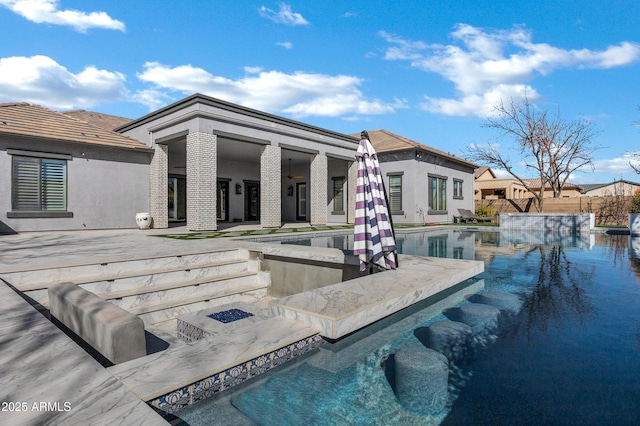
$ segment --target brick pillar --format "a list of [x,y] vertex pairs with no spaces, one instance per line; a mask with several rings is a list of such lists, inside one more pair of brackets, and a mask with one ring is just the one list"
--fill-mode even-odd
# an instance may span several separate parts
[[260,158],[260,223],[262,228],[272,228],[281,226],[281,185],[281,149],[279,146],[265,145]]
[[351,224],[355,224],[355,205],[357,186],[357,178],[358,166],[356,161],[349,164],[348,172],[347,195],[347,222]]
[[153,157],[150,166],[150,214],[152,218],[152,227],[159,229],[168,228],[168,206],[167,202],[168,196],[168,145],[164,144],[155,144]]
[[328,161],[326,155],[316,154],[311,162],[310,169],[310,225],[326,225],[327,221],[328,187]]
[[189,230],[198,231],[217,230],[216,210],[217,192],[217,136],[212,134],[196,132],[187,134],[186,149],[187,197],[187,226]]

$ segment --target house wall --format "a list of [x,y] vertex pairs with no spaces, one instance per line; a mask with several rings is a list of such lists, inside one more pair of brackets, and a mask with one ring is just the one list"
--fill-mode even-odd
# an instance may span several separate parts
[[[474,170],[470,167],[466,167],[443,158],[421,153],[417,155],[415,151],[398,153],[384,154],[379,155],[381,171],[383,175],[387,189],[389,188],[389,173],[403,173],[402,203],[403,213],[393,215],[393,223],[442,223],[453,222],[455,216],[459,216],[458,208],[474,210]],[[429,211],[429,197],[428,178],[430,174],[447,177],[447,192],[446,196],[447,208],[445,214],[435,214]],[[454,200],[453,193],[453,183],[454,179],[463,181],[462,198]]]
[[[32,139],[4,137],[0,141],[0,181],[7,184],[0,185],[0,232],[129,228],[136,228],[135,213],[149,211],[149,173],[150,153],[124,149],[104,148],[98,146]],[[12,155],[7,154],[7,149],[25,150],[38,152],[71,155],[72,159],[67,161],[67,211],[74,213],[72,218],[7,218],[7,212],[11,212]]]
[[615,182],[608,185],[597,188],[590,191],[585,192],[582,196],[600,197],[617,196],[629,196],[633,195],[640,186],[625,182]]

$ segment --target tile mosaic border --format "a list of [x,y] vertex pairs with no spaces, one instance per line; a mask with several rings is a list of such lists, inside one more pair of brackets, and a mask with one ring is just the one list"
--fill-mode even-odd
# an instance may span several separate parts
[[[272,369],[323,345],[326,341],[319,335],[312,336],[265,354],[203,379],[147,402],[151,406],[168,414],[173,413],[189,405],[210,397],[222,391],[233,387],[249,379]],[[198,330],[202,330],[184,323],[188,326]],[[182,332],[188,334],[190,329]]]

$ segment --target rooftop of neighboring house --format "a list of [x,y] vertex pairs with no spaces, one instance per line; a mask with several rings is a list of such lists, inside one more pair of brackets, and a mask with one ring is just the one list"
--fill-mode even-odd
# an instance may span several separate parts
[[587,184],[581,184],[582,190],[582,194],[586,194],[587,192],[602,188],[613,185],[620,184],[625,184],[640,187],[640,183],[630,181],[621,179],[607,183]]
[[[75,143],[97,145],[106,147],[145,150],[149,149],[146,145],[136,140],[80,119],[71,115],[55,111],[41,106],[23,102],[16,102],[12,103],[0,103],[0,134],[20,136],[46,140],[55,140]],[[96,117],[102,114],[94,113]]]
[[477,179],[486,174],[484,173],[489,173],[490,177],[494,179],[496,179],[496,175],[495,174],[490,167],[486,166],[480,166],[475,170],[474,174],[474,178]]
[[[369,139],[377,153],[382,153],[395,152],[409,150],[420,150],[427,153],[434,154],[458,163],[474,168],[479,167],[475,164],[462,158],[428,146],[399,135],[384,129],[373,130],[368,131]],[[360,133],[351,135],[360,138]]]
[[[541,184],[542,180],[539,178],[530,178],[528,179],[521,179],[526,183],[529,190],[536,190],[541,188]],[[582,186],[567,182],[563,187],[563,190],[569,190],[574,189],[572,190],[582,191]],[[552,189],[548,182],[545,185],[545,189]]]

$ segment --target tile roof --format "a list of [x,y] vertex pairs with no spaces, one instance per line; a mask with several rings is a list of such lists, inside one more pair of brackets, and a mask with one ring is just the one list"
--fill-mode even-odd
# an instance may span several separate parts
[[70,111],[62,111],[63,114],[99,127],[109,130],[113,130],[130,122],[132,119],[95,112],[83,110],[72,110]]
[[608,183],[590,184],[581,184],[583,194],[596,189],[603,188],[608,186],[622,183],[627,184],[633,186],[640,186],[640,183],[635,182],[623,179],[619,179]]
[[474,178],[477,179],[481,176],[487,171],[489,171],[489,172],[494,179],[497,177],[490,167],[486,166],[481,166],[475,170],[474,174]]
[[[420,143],[394,133],[384,129],[368,131],[370,141],[377,153],[381,153],[417,149],[444,157],[449,159],[475,168],[477,165],[464,159],[448,153],[436,149]],[[360,138],[360,133],[352,134],[352,136]]]
[[[521,180],[526,183],[529,190],[540,189],[542,180],[539,178],[530,178]],[[562,189],[575,189],[579,191],[583,188],[578,185],[567,182]],[[550,183],[546,183],[545,188],[551,189]]]
[[134,139],[75,118],[71,116],[36,105],[27,103],[0,103],[0,135],[6,134],[53,140],[81,143],[111,147],[144,150],[149,149],[147,145]]

